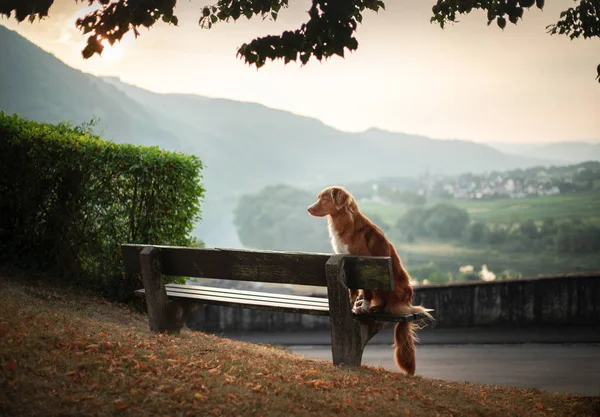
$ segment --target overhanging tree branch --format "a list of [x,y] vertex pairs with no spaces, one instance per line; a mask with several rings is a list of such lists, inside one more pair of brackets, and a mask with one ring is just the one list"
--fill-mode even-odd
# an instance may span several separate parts
[[[355,34],[358,26],[362,21],[364,12],[368,10],[377,12],[386,7],[383,0],[313,0],[308,15],[309,19],[297,29],[284,31],[281,35],[267,35],[243,44],[238,48],[237,55],[250,65],[260,68],[268,61],[283,59],[285,63],[299,60],[304,65],[313,57],[320,61],[335,55],[344,56],[346,50],[353,51],[359,47]],[[159,21],[175,25],[179,22],[173,11],[178,0],[75,0],[73,1],[99,7],[76,21],[76,26],[87,36],[87,43],[81,54],[87,59],[95,54],[102,54],[104,40],[112,45],[131,30],[137,38],[140,27],[150,28]],[[543,10],[545,0],[438,0],[432,9],[433,15],[430,22],[437,23],[443,29],[448,22],[457,22],[457,16],[479,9],[487,12],[488,25],[494,22],[503,30],[509,22],[517,24],[528,8],[535,6]],[[199,21],[201,27],[208,28],[219,22],[235,21],[242,17],[249,19],[257,16],[276,20],[281,10],[288,7],[290,0],[217,0],[214,5],[203,7]],[[600,37],[600,0],[574,0],[576,5],[562,12],[558,22],[547,27],[548,33],[568,36],[572,39],[582,37],[586,39]],[[55,0],[0,0],[0,14],[10,17],[14,12],[14,18],[20,22],[27,19],[31,22],[48,16],[48,12]],[[600,64],[597,78],[600,83]]]

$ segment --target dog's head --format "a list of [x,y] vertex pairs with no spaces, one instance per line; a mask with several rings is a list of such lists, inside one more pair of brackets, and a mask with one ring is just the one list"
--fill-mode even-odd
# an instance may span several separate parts
[[317,217],[321,217],[329,215],[334,215],[346,212],[351,214],[355,211],[356,205],[351,194],[343,188],[339,186],[331,186],[326,188],[319,193],[317,201],[307,208],[310,215]]

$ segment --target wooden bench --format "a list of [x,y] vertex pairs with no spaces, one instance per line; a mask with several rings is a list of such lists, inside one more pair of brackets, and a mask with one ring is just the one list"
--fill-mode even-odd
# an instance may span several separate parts
[[[340,365],[360,366],[365,345],[380,330],[389,322],[407,322],[424,318],[420,313],[403,316],[381,313],[356,315],[352,313],[348,288],[380,290],[393,290],[392,261],[387,257],[362,257],[345,255],[214,249],[124,244],[122,250],[126,273],[141,273],[144,288],[135,292],[145,296],[150,330],[154,332],[177,332],[183,327],[186,316],[204,304],[209,304],[281,312],[330,316],[333,364]],[[164,284],[163,275],[286,284],[294,284],[327,287],[328,298],[312,297],[191,285]]]

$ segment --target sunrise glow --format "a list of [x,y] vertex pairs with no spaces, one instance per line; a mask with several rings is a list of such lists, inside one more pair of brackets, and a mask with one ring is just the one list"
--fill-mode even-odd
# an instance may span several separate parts
[[104,60],[114,61],[122,59],[125,53],[122,43],[116,42],[111,46],[109,42],[105,38],[101,43],[104,47],[101,55]]

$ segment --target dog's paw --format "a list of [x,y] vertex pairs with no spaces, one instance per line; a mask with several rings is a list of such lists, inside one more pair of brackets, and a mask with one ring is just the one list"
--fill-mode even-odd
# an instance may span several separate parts
[[370,306],[370,302],[369,301],[362,298],[358,299],[357,299],[352,310],[353,313],[357,314],[361,314],[365,313],[369,310]]

